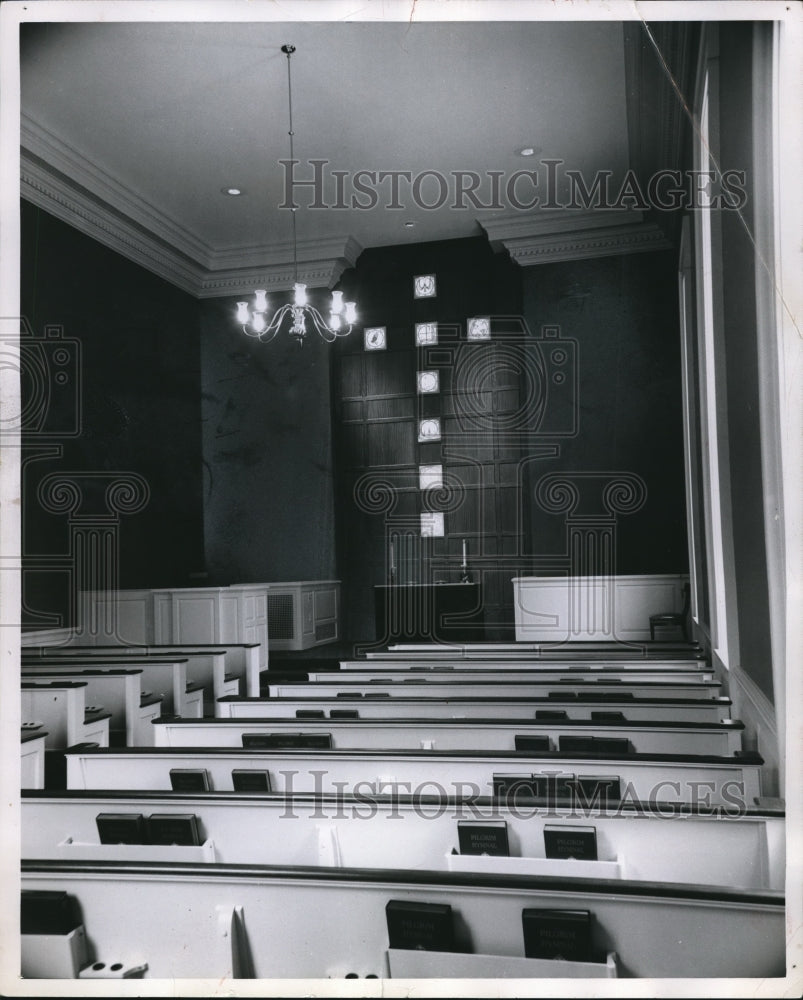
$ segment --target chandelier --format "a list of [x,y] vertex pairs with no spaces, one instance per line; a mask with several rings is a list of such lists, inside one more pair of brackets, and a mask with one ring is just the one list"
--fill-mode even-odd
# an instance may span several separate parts
[[[286,303],[278,308],[269,320],[269,306],[266,289],[256,289],[252,306],[243,301],[237,303],[236,319],[248,336],[267,342],[275,338],[283,327],[302,345],[309,331],[314,330],[327,342],[349,335],[356,320],[356,306],[354,302],[343,302],[343,291],[332,292],[328,321],[308,300],[306,285],[298,281],[298,270],[296,206],[291,207],[294,281],[292,303]],[[290,162],[294,163],[294,139],[291,78],[291,56],[296,50],[292,44],[286,44],[281,47],[287,58]]]

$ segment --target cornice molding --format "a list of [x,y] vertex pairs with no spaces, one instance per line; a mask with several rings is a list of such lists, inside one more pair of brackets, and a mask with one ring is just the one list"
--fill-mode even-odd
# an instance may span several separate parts
[[558,212],[547,217],[498,219],[481,222],[493,246],[506,249],[514,261],[524,267],[553,262],[619,255],[667,249],[673,245],[657,225],[644,220],[641,212],[602,211],[598,212]]
[[[79,153],[25,116],[21,126],[20,172],[22,197],[97,241],[198,298],[252,293],[255,287],[278,290],[293,287],[292,243],[215,249],[86,160]],[[364,248],[349,234],[304,240],[298,242],[299,278],[311,287],[332,287],[347,268],[353,266]]]

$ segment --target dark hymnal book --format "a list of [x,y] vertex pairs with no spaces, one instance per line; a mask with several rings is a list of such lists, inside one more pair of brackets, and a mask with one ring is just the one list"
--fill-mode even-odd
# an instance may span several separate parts
[[559,747],[560,751],[569,752],[580,754],[587,754],[595,752],[594,736],[585,735],[581,736],[575,735],[561,735],[559,738]]
[[547,774],[533,777],[538,783],[539,797],[550,803],[571,800],[574,793],[575,779],[575,774]]
[[355,719],[359,718],[359,712],[356,710],[342,710],[332,709],[330,712],[330,719]]
[[505,821],[489,821],[484,823],[463,821],[458,821],[459,854],[469,855],[509,856],[507,825]]
[[548,699],[563,700],[570,700],[577,699],[577,692],[573,691],[550,691],[546,694]]
[[592,721],[607,722],[611,722],[615,723],[627,721],[623,713],[619,711],[595,711],[591,710],[591,717]]
[[142,814],[134,813],[101,813],[96,816],[96,823],[101,844],[146,844],[146,834],[144,818]]
[[536,721],[568,721],[568,713],[564,710],[536,710],[535,715]]
[[595,827],[550,825],[546,823],[544,830],[545,855],[547,858],[564,859],[572,858],[580,860],[598,860],[596,833]]
[[336,692],[336,698],[352,699],[363,698],[363,692]]
[[548,736],[544,735],[515,735],[515,751],[548,752],[550,749],[550,740]]
[[297,733],[281,733],[277,734],[243,734],[242,739],[243,748],[276,749],[332,749],[332,739],[331,734],[325,733],[319,734],[311,733],[307,734]]
[[535,779],[532,775],[506,774],[493,774],[493,793],[494,797],[509,801],[530,800],[544,797],[544,783]]
[[299,719],[321,719],[325,718],[325,714],[324,710],[304,710],[300,709],[295,711],[295,717]]
[[621,799],[621,780],[619,776],[580,776],[576,778],[574,785],[576,798],[579,805],[590,805],[594,804],[603,805],[610,803],[618,803]]
[[591,950],[591,915],[589,911],[581,910],[541,909],[524,909],[522,914],[525,954],[527,958],[560,959],[567,961],[588,962],[593,960]]
[[171,788],[175,791],[186,791],[190,792],[201,791],[208,791],[210,787],[208,773],[205,769],[171,769],[170,774]]
[[148,842],[152,844],[167,845],[196,846],[202,843],[199,832],[197,818],[194,814],[152,814],[147,820]]
[[232,772],[232,784],[235,791],[244,792],[271,792],[270,773],[266,770],[234,769]]
[[625,737],[594,737],[594,751],[597,753],[605,753],[619,755],[632,753],[632,745],[629,739]]
[[368,699],[391,698],[390,692],[364,692],[364,697]]
[[390,900],[386,906],[386,916],[390,948],[413,949],[431,951],[455,951],[452,917],[452,909],[450,905],[398,900]]

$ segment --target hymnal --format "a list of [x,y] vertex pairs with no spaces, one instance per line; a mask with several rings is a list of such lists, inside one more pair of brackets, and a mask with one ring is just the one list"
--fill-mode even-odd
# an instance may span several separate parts
[[569,826],[552,825],[546,824],[544,830],[545,855],[547,858],[564,859],[572,858],[580,860],[598,860],[596,833],[595,827]]
[[569,717],[567,712],[564,710],[536,710],[535,715],[536,721],[567,721]]
[[533,777],[538,783],[539,797],[550,803],[570,800],[574,794],[575,780],[575,774],[548,774]]
[[332,738],[330,733],[280,733],[276,734],[242,734],[242,744],[244,748],[275,749],[332,749]]
[[356,710],[342,710],[332,709],[330,712],[330,719],[355,719],[359,718],[359,712]]
[[550,740],[548,736],[544,735],[515,735],[515,751],[546,752],[550,751]]
[[270,773],[266,770],[234,769],[232,772],[232,784],[235,791],[242,792],[271,792]]
[[606,753],[616,755],[628,754],[632,752],[632,745],[629,739],[625,737],[594,737],[594,753]]
[[300,709],[295,711],[295,717],[299,719],[321,719],[325,718],[325,714],[324,710],[306,710]]
[[210,787],[208,773],[205,769],[170,769],[170,776],[171,788],[175,791],[186,791],[190,792],[203,791],[208,791]]
[[149,843],[164,845],[197,846],[202,842],[199,833],[197,819],[194,814],[152,814],[148,819],[147,825]]
[[533,800],[544,797],[544,788],[543,783],[537,780],[531,775],[505,774],[493,774],[493,796],[504,801]]
[[594,737],[589,735],[577,736],[579,735],[561,735],[559,738],[559,747],[560,751],[578,754],[589,754],[595,752],[595,746]]
[[560,959],[567,961],[588,962],[592,961],[591,946],[591,915],[589,911],[581,910],[539,909],[524,909],[522,914],[525,954],[527,958]]
[[492,821],[481,823],[458,821],[458,834],[460,854],[471,855],[509,856],[509,847],[506,821]]
[[142,814],[134,813],[101,813],[96,816],[96,823],[101,844],[146,844],[145,820]]
[[618,803],[621,799],[621,781],[619,776],[583,776],[579,775],[574,782],[575,794],[579,805],[584,805]]
[[386,906],[386,916],[390,948],[415,949],[430,951],[454,951],[454,941],[451,906],[447,904],[424,903],[391,899]]
[[619,711],[595,711],[591,710],[591,717],[592,721],[607,722],[613,722],[615,723],[627,721],[623,713]]
[[549,691],[547,695],[547,699],[566,700],[577,700],[577,691]]

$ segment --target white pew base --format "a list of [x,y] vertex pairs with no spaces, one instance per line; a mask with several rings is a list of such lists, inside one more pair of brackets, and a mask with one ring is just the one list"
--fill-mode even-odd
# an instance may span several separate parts
[[605,963],[578,962],[555,959],[540,959],[504,956],[398,949],[388,949],[387,956],[390,978],[579,978],[590,979],[617,978],[618,973],[615,953],[609,953]]

